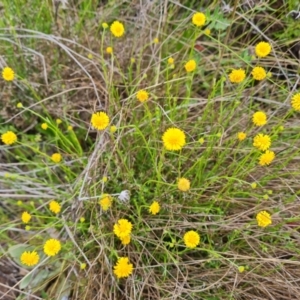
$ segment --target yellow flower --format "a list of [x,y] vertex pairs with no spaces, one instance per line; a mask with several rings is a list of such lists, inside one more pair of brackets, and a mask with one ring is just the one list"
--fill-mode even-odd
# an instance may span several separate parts
[[185,192],[189,190],[190,188],[190,181],[188,179],[184,178],[179,178],[178,181],[177,186],[179,190]]
[[253,77],[256,80],[260,80],[258,81],[265,79],[267,75],[267,74],[264,68],[260,67],[254,67],[251,73]]
[[201,13],[202,12],[199,12],[195,13],[192,17],[192,23],[198,27],[203,26],[205,24],[206,18],[205,14]]
[[23,108],[23,104],[20,102],[18,103],[17,104],[17,108]]
[[246,137],[247,136],[245,132],[238,132],[237,136],[239,141],[243,141]]
[[98,130],[103,130],[108,126],[110,121],[108,115],[104,112],[97,112],[92,114],[91,123],[94,128]]
[[153,42],[154,44],[158,44],[159,43],[159,39],[158,38],[154,38]]
[[267,117],[265,113],[261,111],[257,111],[259,112],[254,113],[252,119],[253,123],[257,126],[262,126],[266,124],[267,122]]
[[252,189],[256,189],[257,185],[257,183],[253,182],[252,184],[251,182],[251,187]]
[[116,37],[121,37],[123,36],[125,31],[124,26],[121,22],[117,21],[114,21],[110,27],[110,30],[112,34]]
[[107,176],[103,176],[102,178],[102,182],[105,183],[108,181],[108,177]]
[[28,266],[32,266],[36,265],[39,261],[39,256],[37,252],[35,251],[29,252],[31,251],[26,251],[24,252],[23,252],[20,258],[21,263]]
[[55,239],[48,239],[44,245],[44,253],[49,256],[55,256],[61,249],[61,244],[59,240]]
[[51,157],[51,160],[55,163],[59,163],[62,159],[62,157],[60,153],[53,153]]
[[47,123],[43,123],[42,122],[41,127],[43,130],[47,130],[48,126],[48,124]]
[[112,203],[112,197],[110,195],[106,194],[104,194],[101,199],[100,201],[99,199],[99,203],[103,211],[106,211],[111,207]]
[[13,69],[12,69],[9,67],[5,67],[2,71],[2,76],[5,81],[12,81],[14,79],[15,75]]
[[266,57],[271,51],[271,45],[267,42],[261,42],[257,44],[255,48],[255,52],[258,57]]
[[265,227],[272,224],[272,220],[271,216],[268,212],[264,211],[262,211],[257,214],[256,218],[258,225],[258,226],[263,227]]
[[118,278],[125,278],[132,274],[133,270],[133,266],[130,262],[129,264],[129,258],[127,257],[120,257],[117,262],[115,266],[114,267],[114,273],[117,277]]
[[59,203],[56,201],[52,200],[49,204],[49,207],[50,211],[51,211],[56,214],[57,214],[61,211],[61,207]]
[[27,224],[31,220],[31,216],[28,212],[24,211],[26,212],[23,212],[21,218],[23,223]]
[[106,53],[110,54],[113,53],[113,48],[111,47],[107,47],[106,49]]
[[197,141],[202,145],[203,145],[205,141],[205,139],[203,138],[201,138]]
[[135,63],[135,58],[133,56],[130,60],[132,64]]
[[28,231],[32,228],[28,225],[26,225],[25,228],[26,231]]
[[20,200],[18,200],[17,203],[18,206],[20,206],[24,203]]
[[93,54],[90,53],[87,55],[88,59],[92,60],[93,58]]
[[1,139],[4,144],[7,145],[11,145],[17,141],[17,137],[15,133],[11,131],[7,131],[7,132],[1,135]]
[[102,28],[105,29],[109,28],[108,27],[108,24],[104,22],[102,24]]
[[238,269],[239,272],[242,273],[245,271],[245,267],[243,266],[239,266]]
[[136,97],[140,102],[144,102],[148,100],[149,99],[149,95],[147,91],[143,90],[139,90],[137,93]]
[[115,225],[114,223],[114,227],[113,231],[117,237],[118,237],[121,239],[129,235],[130,235],[131,231],[132,231],[132,227],[133,227],[131,222],[130,222],[126,219],[119,219]]
[[61,119],[56,119],[56,124],[59,125],[63,122],[62,121]]
[[291,104],[294,110],[299,111],[300,111],[300,93],[297,93],[292,97]]
[[168,61],[168,64],[172,65],[174,62],[174,58],[170,57],[169,56],[167,63]]
[[110,131],[112,134],[116,132],[117,130],[117,126],[113,125],[110,127]]
[[131,238],[129,234],[128,236],[126,236],[122,238],[121,239],[122,245],[124,245],[124,246],[129,244],[131,240]]
[[253,146],[262,151],[268,150],[270,148],[271,144],[271,139],[269,135],[259,134],[258,134],[254,137],[253,142]]
[[73,126],[69,125],[67,128],[68,131],[72,131],[73,130]]
[[86,268],[86,263],[81,263],[80,265],[80,269],[83,270]]
[[230,82],[235,83],[239,83],[243,81],[245,79],[246,75],[244,70],[242,69],[235,69],[229,74],[229,78]]
[[262,166],[268,165],[272,163],[272,162],[275,158],[275,153],[272,151],[268,150],[260,156],[259,160],[259,164]]
[[198,233],[192,230],[187,232],[186,232],[183,238],[184,242],[186,246],[187,247],[192,249],[199,245],[200,241],[200,237]]
[[185,68],[186,72],[191,72],[195,70],[196,68],[196,61],[194,60],[190,60],[185,64]]
[[163,142],[164,146],[167,150],[176,151],[177,151],[182,149],[186,143],[186,138],[185,133],[181,130],[177,128],[168,128],[164,133],[162,137]]
[[211,30],[209,29],[205,29],[204,32],[206,35],[210,35],[211,34]]
[[150,205],[149,210],[149,212],[154,215],[156,215],[160,210],[160,206],[158,202],[156,201],[155,201]]

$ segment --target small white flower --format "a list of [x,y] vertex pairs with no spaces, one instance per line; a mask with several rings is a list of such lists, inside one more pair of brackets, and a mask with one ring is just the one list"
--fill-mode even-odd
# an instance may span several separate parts
[[122,191],[119,195],[118,198],[121,202],[128,202],[130,199],[130,192],[127,190]]

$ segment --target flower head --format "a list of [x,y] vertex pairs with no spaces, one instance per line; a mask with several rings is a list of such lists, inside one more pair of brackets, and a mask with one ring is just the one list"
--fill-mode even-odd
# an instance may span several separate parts
[[258,225],[258,226],[263,227],[265,227],[272,224],[272,220],[271,216],[268,212],[264,211],[262,211],[257,214],[256,218]]
[[108,24],[105,22],[102,23],[102,28],[105,29],[109,28],[108,27]]
[[110,127],[110,133],[112,133],[112,134],[116,132],[117,130],[117,126],[113,125]]
[[158,44],[159,43],[159,39],[158,38],[154,38],[153,42],[154,44]]
[[174,59],[175,58],[169,57],[167,61],[169,65],[170,63],[170,65],[174,64]]
[[51,211],[56,214],[58,214],[61,210],[61,205],[56,201],[52,200],[49,204],[49,207],[50,211]]
[[195,70],[196,68],[196,61],[194,60],[190,60],[185,64],[185,68],[186,72],[191,72]]
[[261,42],[257,44],[255,48],[255,52],[258,57],[266,57],[271,51],[271,45],[267,42]]
[[132,231],[132,227],[133,227],[131,222],[130,222],[126,219],[119,219],[115,225],[114,226],[113,233],[114,231],[115,235],[121,239],[129,235],[130,235],[131,231]]
[[53,153],[51,157],[51,160],[55,163],[59,163],[62,159],[62,155],[59,153]]
[[153,201],[149,208],[149,212],[154,215],[156,215],[160,210],[160,206],[158,202],[157,201]]
[[62,123],[62,120],[58,118],[57,120],[56,118],[56,124],[59,125]]
[[125,278],[132,274],[133,270],[133,266],[130,262],[129,264],[129,258],[127,257],[120,257],[117,262],[115,266],[114,267],[114,273],[117,277],[118,278]]
[[2,71],[2,76],[5,81],[12,81],[14,79],[15,75],[13,69],[12,69],[9,67],[5,67]]
[[43,123],[42,122],[41,127],[43,130],[47,130],[48,126],[48,124],[47,123]]
[[245,132],[238,132],[237,137],[239,141],[243,141],[246,137],[247,136]]
[[252,119],[253,123],[257,126],[262,126],[266,124],[267,122],[267,117],[265,113],[261,111],[259,111],[254,113]]
[[207,29],[204,30],[204,33],[209,36],[211,34],[211,30],[207,28]]
[[262,151],[264,151],[270,148],[271,144],[271,139],[269,135],[259,134],[258,134],[254,137],[253,142],[253,146]]
[[136,97],[140,102],[144,102],[148,100],[149,99],[149,95],[147,91],[145,90],[139,90],[137,93]]
[[177,128],[168,128],[164,133],[162,137],[163,142],[164,146],[167,150],[173,151],[177,151],[182,149],[186,143],[186,138],[185,133],[181,130]]
[[104,112],[96,112],[98,113],[93,113],[91,119],[91,124],[95,129],[99,130],[103,130],[108,126],[110,121],[108,115]]
[[256,80],[260,80],[258,81],[265,79],[267,75],[267,74],[264,68],[260,67],[254,67],[251,73],[253,77]]
[[7,131],[7,132],[2,134],[1,137],[2,142],[6,145],[11,145],[17,141],[17,137],[15,133],[11,131]]
[[113,48],[111,47],[107,47],[106,49],[106,53],[111,54],[113,53]]
[[110,27],[110,30],[112,34],[116,37],[122,37],[124,34],[125,30],[124,26],[121,22],[117,21],[114,21]]
[[131,240],[131,236],[129,235],[127,236],[126,236],[122,238],[121,239],[122,245],[124,245],[124,246],[129,244]]
[[32,266],[36,265],[39,261],[39,256],[37,252],[35,251],[29,252],[31,251],[26,251],[24,252],[23,252],[20,258],[21,263],[28,266]]
[[246,75],[244,70],[242,69],[235,69],[229,74],[229,78],[230,82],[235,83],[239,83],[243,81],[245,79]]
[[202,12],[198,12],[194,14],[192,18],[192,23],[198,27],[203,26],[205,24],[206,18],[205,14],[201,13]]
[[44,245],[44,253],[49,256],[55,256],[61,249],[61,244],[59,240],[55,239],[48,239]]
[[293,95],[291,102],[292,108],[297,111],[300,111],[300,93],[295,93],[297,94]]
[[67,129],[68,131],[72,131],[73,130],[73,126],[69,125],[68,125]]
[[122,190],[118,197],[118,199],[122,202],[128,202],[130,199],[130,191],[126,190]]
[[31,220],[31,216],[28,212],[24,211],[26,212],[23,212],[21,218],[23,223],[27,224]]
[[186,232],[183,238],[184,242],[186,246],[187,247],[192,249],[196,247],[200,242],[200,237],[198,233],[192,230],[187,232]]
[[111,207],[112,203],[112,197],[110,195],[106,194],[105,193],[99,201],[99,203],[103,211],[106,211]]
[[23,108],[23,104],[20,102],[17,103],[17,108]]
[[184,178],[179,178],[178,181],[177,186],[179,190],[185,192],[189,190],[190,188],[190,181],[188,179]]
[[275,153],[272,151],[268,150],[260,156],[259,160],[259,164],[262,166],[268,165],[272,163],[272,162],[275,158]]

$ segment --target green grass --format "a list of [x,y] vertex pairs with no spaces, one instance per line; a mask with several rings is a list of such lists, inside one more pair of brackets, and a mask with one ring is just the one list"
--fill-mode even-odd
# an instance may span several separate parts
[[[15,283],[4,282],[3,286],[19,291],[16,299],[27,299],[28,293],[39,299],[120,299],[203,299],[207,300],[240,299],[296,299],[300,291],[295,282],[298,278],[298,234],[300,217],[298,199],[300,189],[298,112],[292,109],[290,102],[297,89],[298,59],[288,49],[297,42],[298,21],[286,16],[297,5],[291,1],[268,1],[254,5],[231,5],[232,14],[224,13],[219,2],[190,1],[170,2],[149,1],[142,7],[131,7],[124,1],[109,1],[102,6],[93,1],[71,1],[65,11],[60,4],[56,15],[51,2],[27,1],[3,1],[0,36],[2,44],[2,67],[10,66],[17,76],[12,82],[1,81],[2,97],[0,109],[0,135],[10,130],[17,134],[19,140],[12,146],[1,144],[0,192],[1,244],[0,264],[9,263],[20,268]],[[253,137],[259,133],[268,134],[272,141],[271,150],[275,152],[275,160],[268,166],[259,166],[261,151],[253,147]],[[185,134],[187,143],[180,151],[169,151],[163,147],[162,135],[170,127],[180,128]],[[124,246],[112,230],[119,219],[126,219],[133,224],[130,244]],[[118,279],[112,272],[119,257],[128,257],[134,268],[129,278]],[[106,111],[111,123],[104,131],[98,131],[91,127],[91,115],[98,111]],[[125,24],[125,35],[121,38],[114,38],[108,29],[101,28],[104,21],[111,25],[115,19]],[[255,58],[254,47],[260,40],[272,43],[272,53],[265,58]],[[62,248],[55,256],[47,257],[42,246],[51,238],[59,240]],[[20,257],[24,251],[37,251],[40,262],[31,268],[21,263]],[[183,236],[190,229],[200,234],[200,242],[194,250],[185,246]],[[191,23],[191,15],[202,7],[207,19],[205,27],[197,28]],[[259,82],[251,77],[252,68],[258,65],[263,67],[273,75]],[[247,78],[240,84],[231,83],[228,76],[232,70],[241,68],[246,71]],[[264,228],[258,226],[256,216],[263,209],[272,215],[272,224]],[[268,118],[266,126],[258,127],[253,124],[252,117],[256,111],[264,111]],[[112,197],[112,206],[105,212],[98,203],[106,193]],[[186,193],[177,188],[178,179],[184,177],[190,181],[191,187]],[[142,88],[149,93],[150,99],[142,104],[136,98],[136,93]],[[197,69],[189,74],[183,66],[191,58],[197,62]],[[157,215],[150,214],[149,207],[155,199],[162,207]],[[57,215],[49,209],[49,202],[54,199],[62,206]],[[27,225],[23,223],[21,216],[25,210],[33,216]],[[52,153],[61,153],[63,160],[57,164],[51,160]],[[119,201],[118,196],[128,190],[129,201]],[[244,141],[238,141],[237,133],[243,131],[248,135]],[[113,47],[113,55],[106,53],[107,46]],[[167,62],[169,57],[174,57],[174,67]],[[113,134],[109,129],[113,124],[118,128]],[[40,127],[44,122],[49,127],[45,130]],[[160,39],[158,45],[153,42],[154,38]]]

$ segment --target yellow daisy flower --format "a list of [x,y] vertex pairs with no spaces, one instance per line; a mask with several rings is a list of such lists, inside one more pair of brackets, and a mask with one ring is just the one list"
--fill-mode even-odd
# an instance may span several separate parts
[[295,93],[297,94],[293,95],[291,102],[292,108],[297,111],[300,111],[300,93]]
[[112,197],[110,195],[106,194],[105,193],[99,201],[99,203],[103,211],[106,211],[111,207],[112,203]]
[[131,275],[133,271],[133,264],[129,263],[129,258],[127,257],[120,257],[117,262],[115,266],[114,267],[114,273],[117,277],[118,278],[125,278]]
[[111,54],[113,53],[113,48],[111,47],[107,47],[106,49],[106,53]]
[[185,192],[189,190],[190,188],[190,181],[188,179],[184,178],[179,178],[178,181],[177,186],[179,190]]
[[253,142],[253,146],[262,151],[268,150],[270,148],[271,144],[271,139],[269,135],[259,134],[258,134],[254,137]]
[[245,132],[238,132],[237,137],[239,141],[241,141],[245,140],[246,136],[247,136]]
[[21,263],[28,266],[32,266],[36,265],[39,261],[39,256],[37,252],[35,251],[29,252],[31,251],[26,251],[24,252],[23,252],[20,258]]
[[2,76],[5,81],[13,81],[14,77],[15,77],[15,73],[14,73],[13,69],[12,69],[9,67],[5,67],[2,71]]
[[235,83],[241,83],[246,77],[245,71],[242,69],[235,69],[229,74],[229,78],[230,82]]
[[42,122],[41,127],[43,130],[47,130],[48,126],[48,124],[47,123],[43,123]]
[[255,48],[255,52],[257,56],[263,58],[261,57],[265,57],[270,54],[271,50],[271,45],[267,42],[261,42],[257,44]]
[[258,226],[263,227],[264,227],[268,226],[272,224],[272,220],[271,216],[268,212],[264,211],[262,211],[257,214],[256,218],[258,225]]
[[158,202],[157,201],[153,201],[149,208],[149,212],[154,215],[156,215],[160,210],[160,206]]
[[114,223],[114,226],[113,231],[115,235],[121,239],[131,234],[132,228],[133,226],[131,222],[130,222],[126,219],[119,219],[115,225]]
[[17,141],[17,137],[15,133],[11,131],[7,131],[7,132],[1,135],[1,139],[4,144],[7,145],[11,145]]
[[205,14],[201,13],[202,12],[198,12],[194,14],[193,13],[192,19],[192,23],[198,27],[203,26],[205,24],[206,18]]
[[257,126],[262,126],[266,124],[267,122],[267,117],[265,113],[261,111],[259,111],[254,113],[252,119],[253,123]]
[[149,98],[149,93],[145,90],[139,90],[137,93],[136,97],[140,102],[144,102],[148,100]]
[[182,149],[186,143],[186,138],[185,133],[181,130],[177,128],[168,128],[164,133],[162,137],[163,142],[164,146],[167,150],[173,151],[177,151]]
[[51,160],[55,163],[59,163],[62,159],[62,155],[59,153],[53,153],[51,157]]
[[195,70],[196,68],[196,61],[194,60],[190,60],[185,64],[185,68],[186,72],[191,72]]
[[254,67],[251,73],[254,79],[260,81],[266,78],[267,74],[264,68],[257,66],[259,67]]
[[124,25],[120,22],[118,21],[114,21],[110,27],[110,30],[112,34],[116,37],[122,37],[124,35],[125,31]]
[[61,205],[56,201],[52,200],[49,204],[49,207],[50,211],[51,211],[56,214],[58,214],[61,210]]
[[55,239],[48,239],[44,245],[44,253],[49,256],[55,256],[61,249],[61,244],[59,240]]
[[192,230],[190,231],[186,232],[183,238],[184,242],[186,246],[187,247],[192,249],[198,246],[200,242],[200,237],[198,233]]
[[272,151],[268,150],[260,156],[259,160],[259,164],[262,166],[268,165],[272,163],[272,162],[275,158],[275,153]]
[[31,220],[31,216],[28,212],[24,211],[26,212],[23,212],[21,218],[23,223],[27,224]]
[[109,124],[110,120],[108,116],[105,112],[96,112],[98,113],[93,113],[91,119],[91,124],[95,129],[100,130],[104,130]]
[[131,240],[131,236],[129,235],[127,236],[126,236],[122,238],[121,239],[122,245],[124,245],[124,246],[129,244]]

